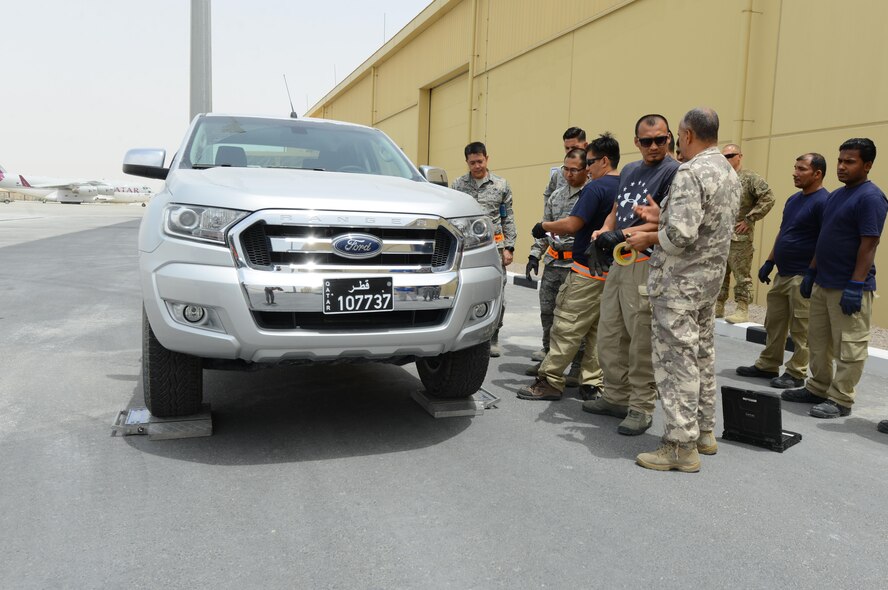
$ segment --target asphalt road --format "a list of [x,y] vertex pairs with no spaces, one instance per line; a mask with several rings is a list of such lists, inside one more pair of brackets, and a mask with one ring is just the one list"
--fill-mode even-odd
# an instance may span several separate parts
[[[433,419],[411,400],[410,391],[421,387],[413,369],[379,365],[283,368],[252,373],[206,372],[205,398],[212,406],[215,434],[207,438],[163,441],[109,436],[119,410],[140,405],[140,297],[137,281],[136,239],[142,208],[124,205],[66,206],[18,202],[0,210],[0,588],[883,588],[888,568],[888,436],[874,430],[877,421],[888,417],[887,380],[866,374],[852,416],[828,422],[806,417],[806,407],[784,405],[784,428],[802,433],[803,441],[782,454],[723,440],[698,474],[651,472],[633,464],[636,453],[655,448],[663,426],[659,408],[651,431],[636,438],[616,434],[617,419],[584,414],[573,389],[562,402],[528,402],[514,398],[531,352],[540,346],[536,291],[509,285],[503,357],[492,361],[486,387],[503,401],[476,418]],[[758,345],[717,337],[719,384],[765,384],[735,377],[733,367],[754,362]]]

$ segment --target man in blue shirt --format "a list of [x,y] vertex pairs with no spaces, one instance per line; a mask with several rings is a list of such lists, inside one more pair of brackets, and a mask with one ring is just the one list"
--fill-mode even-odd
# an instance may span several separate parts
[[[754,365],[737,367],[736,372],[740,376],[769,378],[771,387],[783,389],[802,387],[807,374],[809,358],[808,333],[809,300],[800,296],[799,285],[813,257],[822,221],[822,211],[829,193],[822,185],[826,169],[826,161],[820,153],[809,153],[798,157],[794,167],[793,178],[795,186],[801,190],[789,198],[784,207],[782,222],[772,250],[758,273],[759,280],[766,284],[771,282],[770,275],[776,265],[777,275],[767,295],[767,309],[764,324],[767,335],[765,347]],[[787,332],[792,336],[794,351],[783,375],[778,376],[778,369],[783,363]]]
[[888,201],[883,191],[867,179],[876,155],[876,146],[869,138],[852,138],[841,144],[837,167],[837,178],[845,185],[831,193],[824,208],[823,222],[816,246],[815,255],[800,284],[801,295],[810,299],[809,335],[811,376],[802,388],[784,391],[781,397],[787,401],[814,404],[809,415],[819,418],[835,418],[849,415],[855,398],[855,387],[861,378],[868,351],[873,293],[876,287],[874,258],[888,210]]
[[619,183],[619,175],[616,171],[620,157],[619,143],[606,132],[590,143],[586,150],[586,169],[592,180],[583,189],[578,200],[568,216],[556,220],[539,222],[533,229],[534,237],[538,238],[547,232],[574,235],[571,270],[558,293],[550,335],[550,348],[540,366],[536,381],[518,391],[519,399],[555,401],[560,400],[565,386],[564,372],[584,341],[585,345],[580,376],[580,395],[585,400],[597,399],[602,385],[602,374],[597,355],[597,331],[600,313],[600,300],[604,287],[606,269],[601,268],[594,253],[590,257],[586,252],[590,245],[592,232],[601,227],[611,212]]
[[[598,329],[598,355],[604,375],[604,388],[599,399],[583,402],[583,412],[623,418],[617,429],[618,433],[629,436],[641,435],[650,427],[657,397],[657,389],[652,362],[651,307],[647,293],[650,248],[620,260],[611,267],[601,299],[601,317]],[[634,206],[645,204],[649,195],[658,205],[666,197],[679,164],[666,154],[670,134],[668,122],[661,114],[643,115],[636,123],[634,143],[643,159],[627,164],[621,171],[617,199],[608,218],[600,231],[592,233],[598,248],[610,252],[637,232],[657,230],[657,224],[645,222],[635,214]]]

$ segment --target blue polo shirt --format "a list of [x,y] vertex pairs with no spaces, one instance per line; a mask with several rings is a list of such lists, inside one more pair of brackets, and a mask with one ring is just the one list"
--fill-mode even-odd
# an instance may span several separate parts
[[809,266],[814,253],[822,222],[823,208],[830,193],[823,187],[806,196],[800,191],[789,198],[785,204],[779,233],[774,249],[774,259],[780,276],[788,276],[803,275]]
[[[834,289],[844,289],[850,280],[856,264],[858,251],[863,236],[877,237],[881,235],[888,209],[888,198],[872,181],[867,181],[851,188],[843,187],[831,192],[823,209],[823,222],[816,247],[816,261],[817,273],[815,282],[823,288]],[[872,291],[876,289],[875,274],[876,270],[874,263],[868,272],[863,290]]]
[[580,217],[585,223],[581,229],[574,234],[574,241],[572,251],[573,260],[588,267],[588,257],[584,254],[591,241],[591,234],[596,230],[600,229],[613,207],[619,184],[619,177],[607,175],[600,178],[590,181],[583,189],[570,215]]

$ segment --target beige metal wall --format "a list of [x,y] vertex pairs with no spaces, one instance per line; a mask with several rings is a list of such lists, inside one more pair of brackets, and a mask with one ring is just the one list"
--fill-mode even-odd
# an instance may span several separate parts
[[[529,230],[541,214],[543,189],[551,166],[561,163],[561,134],[568,126],[580,125],[592,136],[609,129],[623,145],[624,163],[639,157],[632,143],[634,122],[643,113],[660,112],[675,126],[683,113],[696,105],[712,106],[720,114],[722,143],[741,143],[745,166],[767,177],[779,201],[757,231],[755,269],[773,244],[786,198],[795,191],[790,174],[796,156],[809,151],[822,152],[829,164],[826,187],[836,189],[835,166],[838,145],[850,136],[870,136],[881,149],[888,149],[888,45],[882,42],[882,24],[888,20],[888,2],[867,0],[517,0],[436,0],[399,34],[311,110],[311,115],[358,122],[382,128],[419,164],[440,164],[452,179],[464,172],[463,145],[477,139],[488,145],[491,168],[512,184],[519,234],[516,260],[525,257],[531,242]],[[888,190],[888,155],[877,158],[871,179]],[[875,300],[874,322],[888,327],[888,304]],[[877,255],[877,266],[888,270],[888,255],[884,246]],[[757,302],[763,302],[767,288],[758,286]]]

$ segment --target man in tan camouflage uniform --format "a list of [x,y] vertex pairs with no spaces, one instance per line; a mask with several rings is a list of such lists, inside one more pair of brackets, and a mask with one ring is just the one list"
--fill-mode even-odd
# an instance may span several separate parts
[[748,321],[748,306],[751,299],[752,281],[750,274],[752,260],[754,252],[754,224],[765,216],[774,205],[773,193],[765,180],[754,172],[742,168],[742,154],[737,144],[728,144],[722,149],[722,153],[729,162],[737,174],[741,184],[741,200],[731,239],[725,274],[716,307],[716,317],[724,317],[724,306],[728,297],[731,274],[735,281],[734,297],[737,308],[735,313],[725,319],[730,323],[739,323]]
[[[480,142],[472,142],[465,147],[464,152],[469,172],[452,183],[452,188],[470,195],[482,206],[493,224],[495,240],[502,259],[502,263],[505,268],[512,263],[515,243],[517,235],[512,204],[512,194],[508,181],[488,171],[488,157],[486,146]],[[498,341],[499,330],[502,326],[505,303],[504,297],[497,329],[491,340],[491,357],[499,357],[501,353]],[[503,282],[504,287],[506,279],[504,273]]]
[[648,289],[652,310],[652,343],[654,372],[666,419],[665,433],[658,451],[638,454],[635,462],[648,469],[694,472],[700,469],[699,453],[715,454],[717,447],[714,435],[716,387],[714,353],[714,307],[730,244],[729,231],[736,216],[740,197],[740,183],[735,172],[718,150],[718,116],[711,108],[696,108],[683,117],[678,133],[686,162],[680,166],[673,180],[669,196],[660,210],[651,199],[647,207],[637,207],[638,213],[647,221],[658,219],[658,232],[635,232],[626,241],[637,250],[658,243],[651,256]]
[[[539,295],[543,350],[549,352],[550,332],[554,320],[555,300],[561,286],[571,271],[574,236],[549,233],[544,237],[536,239],[530,251],[526,268],[527,278],[530,279],[531,272],[538,272],[540,259],[544,262],[545,268],[540,284]],[[576,204],[580,194],[587,181],[585,149],[574,148],[567,152],[560,173],[566,178],[566,183],[554,191],[546,202],[542,222],[555,221],[569,216]],[[536,374],[539,365],[528,370],[528,374]]]

